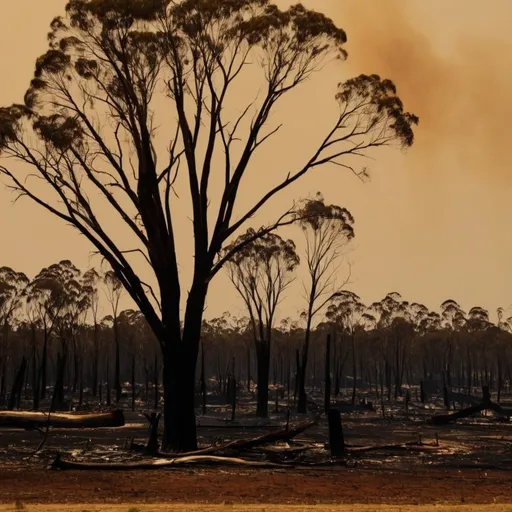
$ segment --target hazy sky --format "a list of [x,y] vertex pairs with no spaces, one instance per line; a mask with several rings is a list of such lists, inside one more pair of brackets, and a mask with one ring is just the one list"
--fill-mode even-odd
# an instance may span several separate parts
[[[509,149],[509,124],[512,117],[512,5],[509,0],[490,0],[485,3],[473,0],[307,0],[304,5],[325,12],[347,31],[349,59],[340,66],[331,67],[316,77],[278,113],[285,126],[277,153],[270,149],[261,161],[269,164],[261,171],[271,173],[270,163],[289,164],[307,157],[306,149],[335,106],[333,96],[338,82],[358,73],[377,73],[394,80],[407,109],[421,117],[415,144],[406,154],[389,150],[372,154],[377,160],[369,162],[373,180],[365,185],[337,167],[327,167],[303,180],[264,213],[269,219],[293,198],[322,191],[327,201],[348,207],[356,218],[356,238],[350,258],[353,263],[352,289],[368,302],[381,299],[387,292],[398,291],[409,300],[435,307],[450,297],[460,302],[465,309],[478,304],[493,311],[499,306],[508,307],[512,302],[512,242],[508,228],[512,225],[512,153]],[[74,231],[26,199],[12,205],[13,194],[0,187],[0,227],[3,241],[0,265],[11,266],[32,276],[41,268],[62,259],[69,259],[84,269],[89,263],[91,246]],[[0,3],[0,104],[20,103],[32,75],[35,59],[46,50],[46,36],[51,19],[62,12],[66,0],[21,0]],[[229,310],[242,315],[242,307],[224,275],[214,281],[208,301],[207,317]],[[297,280],[282,308],[282,314],[292,315],[302,307]],[[256,177],[251,192],[267,182]],[[190,255],[185,255],[181,267],[185,275]]]

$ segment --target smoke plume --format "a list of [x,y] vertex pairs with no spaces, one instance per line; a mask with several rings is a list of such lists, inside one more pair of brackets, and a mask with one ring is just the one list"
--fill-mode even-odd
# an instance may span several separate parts
[[[419,3],[402,0],[379,0],[370,2],[338,0],[341,11],[340,21],[348,34],[349,65],[358,72],[377,73],[395,81],[406,108],[420,117],[420,126],[417,130],[417,144],[411,153],[422,159],[422,163],[439,169],[445,160],[456,159],[460,168],[484,178],[512,178],[510,170],[512,157],[509,148],[509,121],[512,117],[512,82],[511,37],[502,40],[491,25],[477,32],[473,30],[475,19],[464,27],[464,17],[468,12],[463,8],[456,26],[443,41],[438,39],[435,24],[421,19],[412,7]],[[511,15],[510,4],[490,1],[489,9],[493,9],[496,20]],[[482,3],[468,2],[462,4],[475,12],[482,9]],[[444,2],[428,2],[431,10],[442,12]],[[449,19],[439,19],[446,29]]]

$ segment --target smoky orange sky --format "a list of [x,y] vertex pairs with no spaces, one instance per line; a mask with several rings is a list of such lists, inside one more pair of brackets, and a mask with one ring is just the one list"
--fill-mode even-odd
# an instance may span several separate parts
[[[317,126],[322,127],[335,104],[333,98],[337,83],[358,73],[377,73],[395,81],[406,108],[421,117],[414,146],[406,152],[386,150],[372,154],[375,160],[368,162],[373,180],[365,184],[331,166],[311,175],[271,205],[264,215],[270,218],[289,200],[322,191],[327,201],[348,207],[356,218],[356,240],[349,258],[353,265],[350,288],[369,303],[398,290],[407,300],[421,302],[434,309],[447,298],[457,299],[466,310],[477,304],[493,311],[499,306],[508,307],[512,302],[512,241],[509,228],[512,224],[512,153],[509,147],[509,121],[512,117],[512,4],[507,0],[490,0],[485,3],[473,0],[305,0],[304,5],[327,14],[347,31],[349,59],[341,65],[330,66],[316,76],[278,113],[285,125],[281,151],[266,155],[262,161],[287,163],[303,156],[300,148],[307,147]],[[0,227],[3,239],[0,263],[34,276],[41,268],[62,259],[69,259],[84,269],[91,263],[91,247],[75,231],[25,199],[13,205],[11,192],[0,187]],[[31,78],[36,57],[46,50],[46,36],[51,18],[62,13],[66,0],[22,0],[0,3],[0,104],[20,102]],[[212,284],[206,315],[210,317],[229,310],[237,316],[245,312],[225,276],[219,276]],[[293,316],[302,308],[300,279],[296,280],[281,307],[281,316]],[[184,258],[181,269],[184,274],[190,271]],[[254,178],[254,190],[259,188],[261,180]],[[286,233],[301,238],[297,231]]]

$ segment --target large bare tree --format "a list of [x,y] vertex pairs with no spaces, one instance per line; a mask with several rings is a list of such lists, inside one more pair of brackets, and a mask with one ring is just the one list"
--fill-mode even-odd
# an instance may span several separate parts
[[[388,145],[411,146],[416,117],[405,112],[392,82],[375,75],[362,75],[339,84],[334,95],[332,124],[304,164],[272,174],[275,180],[253,203],[245,206],[237,200],[254,156],[279,126],[267,126],[277,105],[328,61],[345,58],[346,33],[325,16],[297,4],[284,11],[266,0],[69,0],[65,16],[52,20],[48,51],[37,59],[34,75],[23,104],[0,109],[0,147],[5,158],[0,171],[11,180],[11,186],[81,232],[110,265],[150,325],[162,348],[164,372],[164,449],[187,450],[196,448],[194,379],[204,307],[210,282],[237,249],[218,257],[225,244],[276,195],[314,169],[331,163],[359,174],[355,160],[372,149]],[[175,230],[185,198],[190,201],[194,254],[193,277],[187,293],[179,271]],[[251,98],[235,117],[228,119],[228,101],[240,96],[238,86],[252,67],[251,83],[260,80],[260,96]],[[293,207],[255,233],[256,238],[294,220]],[[142,264],[154,277],[152,289],[141,280]],[[121,225],[131,233],[134,246],[128,246]],[[187,193],[178,194],[177,185],[187,188]],[[211,191],[213,183],[222,190]],[[34,173],[39,179],[25,179]],[[180,168],[185,174],[176,179]]]

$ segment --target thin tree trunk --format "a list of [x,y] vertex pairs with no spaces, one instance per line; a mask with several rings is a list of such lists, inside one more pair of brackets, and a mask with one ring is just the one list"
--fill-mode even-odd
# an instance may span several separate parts
[[111,406],[111,392],[110,379],[109,362],[108,357],[107,355],[106,368],[106,402],[107,406]]
[[81,360],[79,364],[79,406],[83,406],[84,385],[83,376],[83,360]]
[[308,361],[312,321],[312,304],[310,304],[303,347],[302,354],[302,358],[298,375],[298,401],[297,412],[302,414],[307,413],[307,396],[305,387],[306,383],[306,377]]
[[147,365],[147,361],[144,357],[144,365],[145,385],[145,403],[147,404],[149,400],[149,370]]
[[251,350],[249,346],[247,348],[247,389],[250,394],[251,391]]
[[136,389],[136,378],[135,374],[136,366],[135,354],[132,354],[131,375],[132,397],[132,406],[131,404],[132,411],[135,411]]
[[44,329],[44,338],[42,355],[41,360],[41,380],[40,378],[41,386],[41,392],[40,396],[43,401],[46,397],[46,388],[47,382],[46,378],[47,370],[47,355],[48,335],[46,327]]
[[22,361],[14,381],[12,388],[11,394],[9,398],[8,407],[7,405],[8,410],[13,410],[17,404],[19,409],[21,395],[22,393],[24,378],[27,364],[27,360],[23,355]]
[[120,377],[120,344],[118,328],[118,323],[117,318],[114,318],[114,330],[115,352],[115,375],[114,377],[115,381],[114,383],[116,395],[116,403],[119,403],[121,399],[121,395],[122,391]]
[[158,407],[159,403],[159,389],[158,391],[159,383],[159,375],[158,356],[159,355],[155,354],[154,366],[153,371],[154,369],[154,374],[153,378],[154,382],[154,407],[155,411]]
[[257,365],[258,380],[257,395],[257,416],[262,417],[267,417],[268,415],[269,384],[270,362],[270,348],[268,342],[257,340],[256,343]]
[[357,373],[356,354],[355,333],[353,332],[351,333],[352,349],[352,366],[353,380],[352,393],[351,404],[355,406],[356,396],[356,391]]
[[5,358],[4,358],[1,363],[0,372],[1,370],[0,381],[0,405],[4,405],[6,401],[6,365]]
[[325,381],[324,404],[324,411],[327,415],[330,408],[331,388],[330,363],[331,336],[328,333],[326,341],[325,361],[325,365],[324,369],[325,371],[325,375],[324,379]]
[[32,353],[32,382],[33,404],[33,409],[38,411],[39,407],[39,401],[40,397],[39,386],[39,374],[37,357],[36,332],[36,328],[35,324],[31,324],[31,331]]
[[95,397],[97,396],[98,387],[99,365],[99,341],[98,326],[95,322],[94,327],[93,341],[94,345],[93,352],[92,377],[92,396]]
[[200,383],[202,399],[202,416],[206,415],[207,409],[206,383],[205,372],[205,366],[204,345],[201,341],[201,366]]

